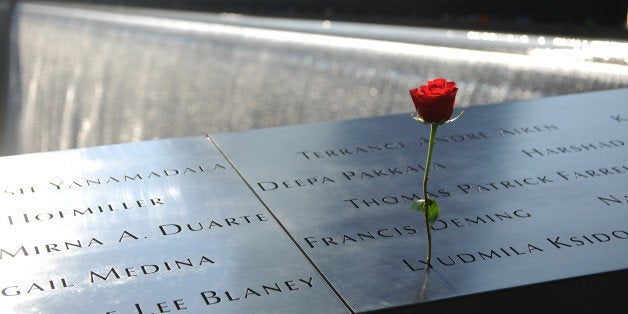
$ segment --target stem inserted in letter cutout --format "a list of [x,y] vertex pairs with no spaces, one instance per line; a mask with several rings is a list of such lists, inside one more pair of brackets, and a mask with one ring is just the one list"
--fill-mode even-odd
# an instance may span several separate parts
[[448,119],[452,116],[455,99],[458,90],[454,81],[448,82],[442,78],[438,78],[423,85],[418,88],[410,90],[410,94],[415,106],[416,113],[411,116],[421,123],[430,125],[430,134],[426,164],[424,172],[423,185],[423,199],[414,200],[411,205],[412,209],[423,212],[427,236],[427,264],[431,263],[432,249],[431,226],[438,217],[439,213],[439,207],[435,200],[428,198],[427,186],[431,161],[436,133],[439,125],[451,123],[457,119],[462,115],[463,111],[454,118]]

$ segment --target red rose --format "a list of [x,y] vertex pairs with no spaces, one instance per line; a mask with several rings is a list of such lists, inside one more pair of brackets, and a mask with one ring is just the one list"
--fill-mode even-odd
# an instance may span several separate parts
[[454,81],[447,82],[444,78],[438,78],[428,82],[427,85],[423,85],[418,88],[410,90],[410,94],[415,106],[418,116],[426,123],[435,123],[439,124],[444,122],[452,116],[456,94],[458,90]]

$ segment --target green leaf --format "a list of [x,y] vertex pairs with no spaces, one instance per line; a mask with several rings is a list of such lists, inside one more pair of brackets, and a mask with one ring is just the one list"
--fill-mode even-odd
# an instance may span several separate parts
[[434,200],[430,199],[428,199],[428,221],[431,225],[438,218],[440,210],[438,205]]
[[424,211],[424,206],[423,208],[424,200],[422,199],[415,199],[411,204],[411,209],[422,212]]
[[[431,225],[438,218],[440,210],[438,204],[432,199],[428,199],[428,221]],[[411,204],[411,209],[424,213],[424,208],[425,200],[423,199],[412,200],[414,201]]]

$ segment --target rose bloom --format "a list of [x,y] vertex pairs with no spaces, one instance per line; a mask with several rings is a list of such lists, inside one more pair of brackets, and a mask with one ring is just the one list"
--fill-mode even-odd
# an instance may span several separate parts
[[438,78],[430,81],[425,85],[422,85],[418,88],[410,90],[410,94],[415,106],[418,116],[426,123],[435,123],[439,124],[444,122],[450,118],[453,112],[453,110],[456,94],[458,90],[454,81],[449,82],[442,78]]

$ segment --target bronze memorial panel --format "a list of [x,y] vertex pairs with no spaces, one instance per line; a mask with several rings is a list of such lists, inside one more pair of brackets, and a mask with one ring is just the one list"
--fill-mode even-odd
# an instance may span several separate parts
[[[453,124],[439,128],[433,157],[428,190],[440,205],[441,214],[432,227],[433,255],[430,272],[426,272],[426,236],[422,214],[409,208],[412,199],[422,197],[422,181],[430,128],[416,122],[408,114],[210,135],[215,143],[348,304],[355,312],[434,305],[447,300],[482,298],[488,293],[503,293],[504,297],[531,294],[517,300],[519,305],[533,305],[540,300],[561,300],[557,293],[573,294],[568,305],[591,304],[617,296],[620,292],[609,285],[586,298],[578,297],[597,283],[591,278],[626,276],[628,255],[628,90],[622,89],[468,108],[462,117]],[[573,278],[580,287],[565,291]],[[524,290],[535,285],[539,290]]]
[[245,313],[249,312],[294,313],[303,310],[322,313],[349,312],[336,295],[277,222],[205,136],[160,140],[0,158],[1,177],[0,262],[0,313],[196,313],[200,312]]
[[426,236],[422,214],[410,209],[411,199],[420,198],[429,128],[414,121],[408,114],[263,129],[112,145],[0,158],[0,192],[0,313],[203,313],[337,313],[481,309],[506,301],[504,309],[541,308],[539,301],[554,301],[562,308],[581,309],[602,303],[623,306],[623,286],[628,277],[628,88],[468,108],[456,123],[438,130],[428,190],[441,207],[441,214],[432,227],[433,259],[428,272],[426,257]]

